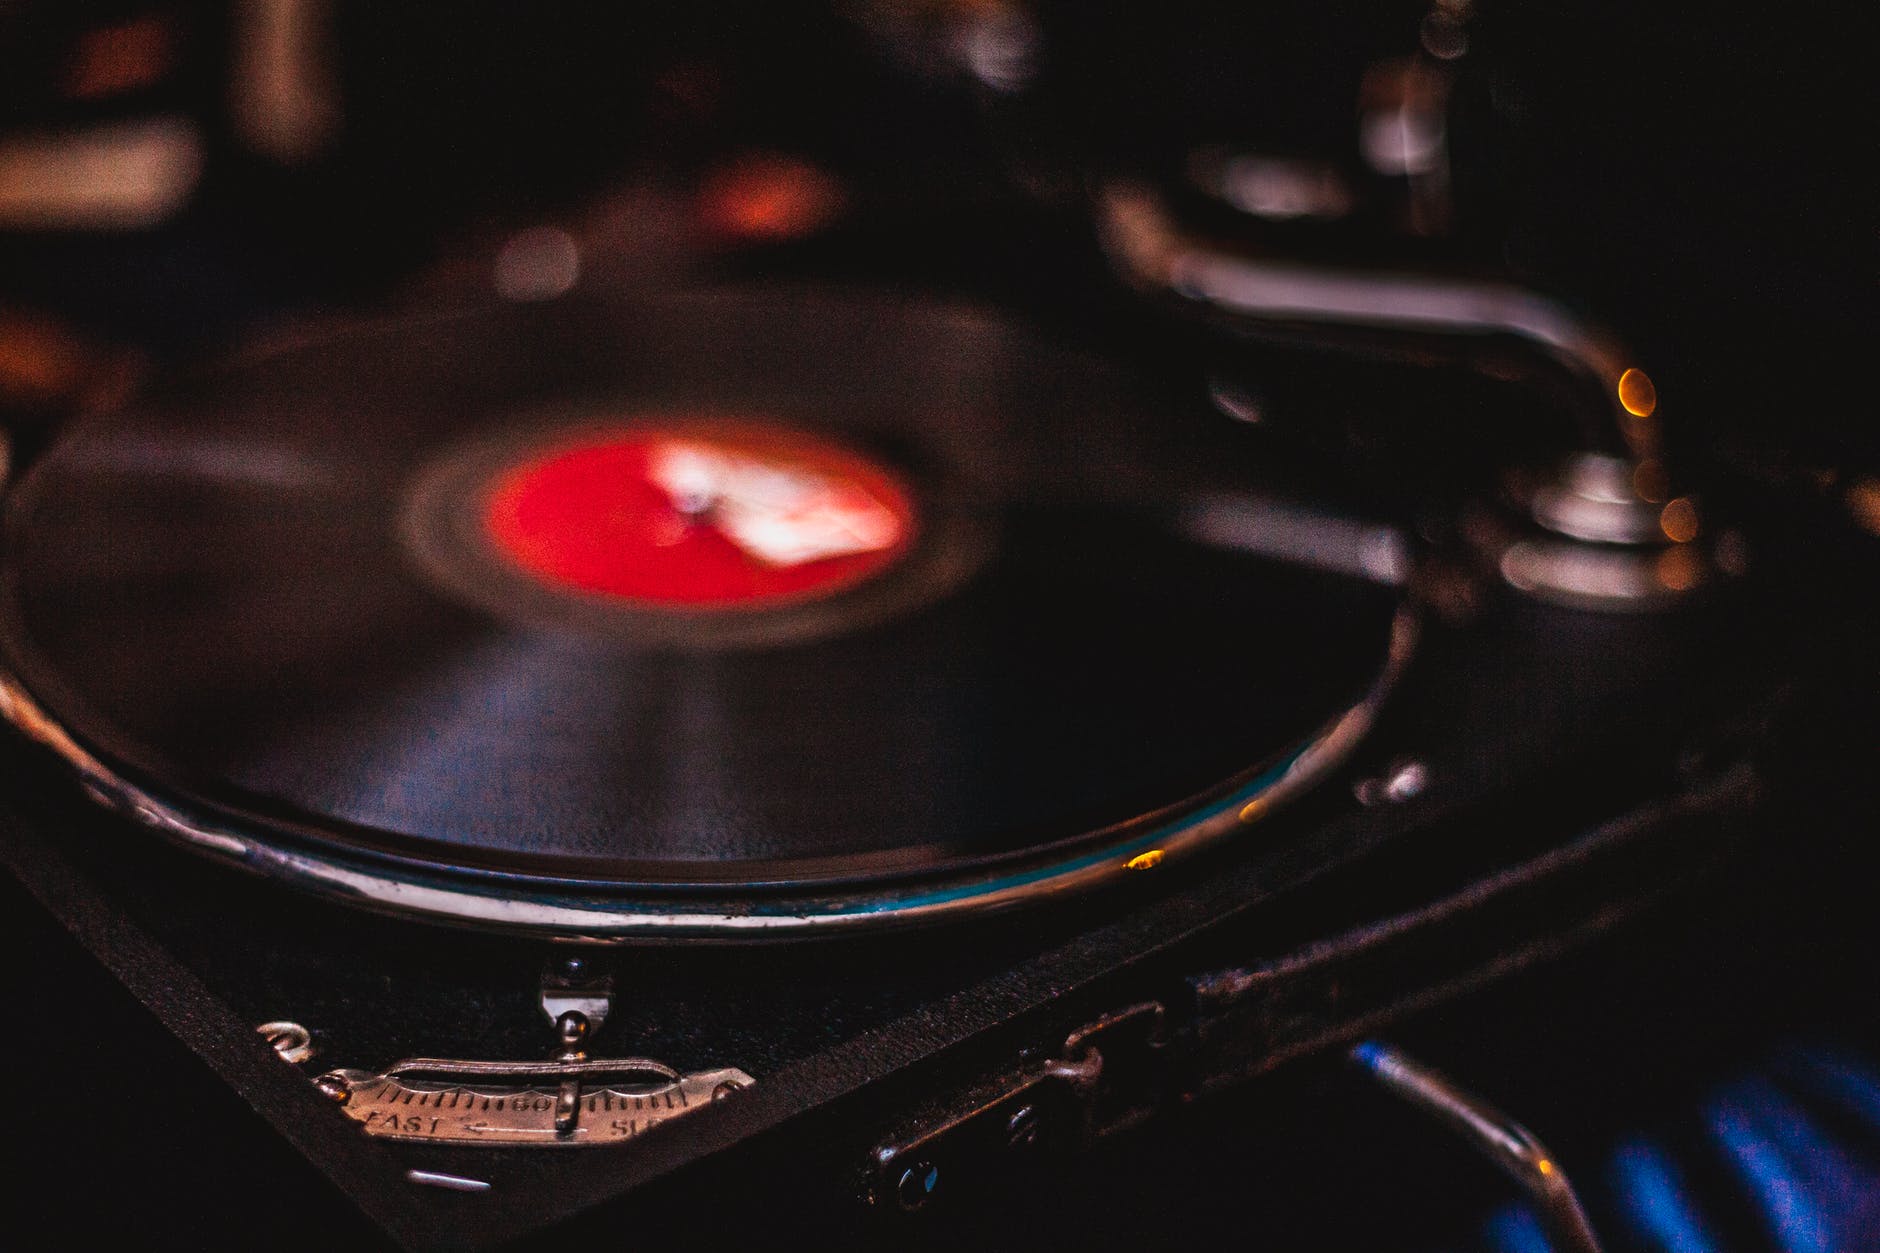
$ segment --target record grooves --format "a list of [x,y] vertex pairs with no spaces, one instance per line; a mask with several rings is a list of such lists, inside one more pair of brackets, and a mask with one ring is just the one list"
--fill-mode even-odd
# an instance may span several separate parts
[[346,337],[255,362],[76,428],[18,483],[7,518],[0,609],[8,714],[151,824],[225,859],[376,907],[487,925],[620,937],[859,925],[994,908],[1097,883],[1228,836],[1334,767],[1362,734],[1411,643],[1398,590],[1195,541],[1174,524],[1168,496],[1136,493],[1116,474],[1174,407],[1119,371],[988,314],[857,294],[792,291],[502,309]]

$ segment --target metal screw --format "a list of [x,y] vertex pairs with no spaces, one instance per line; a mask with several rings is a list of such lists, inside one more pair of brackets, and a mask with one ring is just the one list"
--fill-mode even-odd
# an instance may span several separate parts
[[316,1087],[322,1094],[340,1105],[345,1105],[350,1099],[351,1091],[344,1079],[335,1074],[330,1073],[321,1076],[314,1081]]
[[928,1161],[920,1161],[903,1171],[898,1180],[896,1187],[897,1202],[904,1211],[913,1212],[923,1208],[932,1200],[939,1183],[938,1168]]
[[564,1048],[573,1049],[580,1045],[589,1033],[589,1022],[586,1016],[580,1012],[571,1010],[559,1015],[556,1025],[559,1040]]
[[587,965],[585,959],[576,955],[568,955],[559,959],[558,966],[558,972],[564,979],[577,980],[587,973]]
[[712,1101],[721,1100],[741,1090],[744,1085],[734,1081],[729,1080],[719,1083],[712,1092]]
[[310,1032],[299,1023],[284,1020],[265,1023],[256,1028],[257,1033],[263,1036],[281,1059],[293,1064],[304,1062],[314,1055]]

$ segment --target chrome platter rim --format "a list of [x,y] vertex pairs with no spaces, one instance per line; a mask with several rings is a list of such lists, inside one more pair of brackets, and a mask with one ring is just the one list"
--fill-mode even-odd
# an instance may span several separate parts
[[1189,860],[1262,822],[1344,765],[1367,736],[1415,651],[1421,618],[1408,600],[1392,614],[1382,668],[1359,698],[1238,786],[1146,827],[1130,823],[1113,842],[1053,850],[1037,859],[950,874],[940,870],[905,882],[865,882],[815,890],[698,890],[696,885],[608,889],[518,875],[489,878],[379,860],[341,847],[309,844],[166,797],[159,790],[134,782],[89,750],[10,673],[0,668],[0,718],[59,761],[95,803],[210,859],[313,894],[379,913],[482,930],[597,943],[673,940],[753,941],[831,935],[979,917],[1097,890],[1130,877]]

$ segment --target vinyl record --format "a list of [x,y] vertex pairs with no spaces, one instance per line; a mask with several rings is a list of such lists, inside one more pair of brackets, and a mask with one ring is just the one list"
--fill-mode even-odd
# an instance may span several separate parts
[[1183,503],[1218,487],[1153,388],[986,313],[875,296],[788,291],[498,309],[383,328],[248,361],[133,409],[80,423],[15,485],[5,526],[0,706],[142,819],[206,851],[375,906],[489,924],[610,935],[719,932],[905,918],[1013,903],[1223,837],[1324,772],[1360,734],[1407,642],[1397,589],[1196,539]]

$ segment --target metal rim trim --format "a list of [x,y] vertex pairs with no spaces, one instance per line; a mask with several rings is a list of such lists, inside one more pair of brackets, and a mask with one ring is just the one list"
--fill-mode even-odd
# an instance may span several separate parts
[[1224,797],[1100,848],[1075,850],[1046,860],[956,877],[933,876],[911,883],[863,885],[841,894],[714,896],[684,894],[583,892],[545,885],[536,891],[387,864],[338,850],[295,847],[194,814],[125,779],[88,751],[10,675],[0,670],[0,717],[67,764],[93,799],[175,842],[223,862],[313,893],[382,913],[491,930],[602,942],[673,939],[753,940],[802,937],[983,915],[1089,890],[1210,848],[1304,792],[1345,762],[1370,729],[1413,652],[1418,632],[1417,614],[1406,604],[1392,618],[1384,667],[1365,695],[1264,771]]

